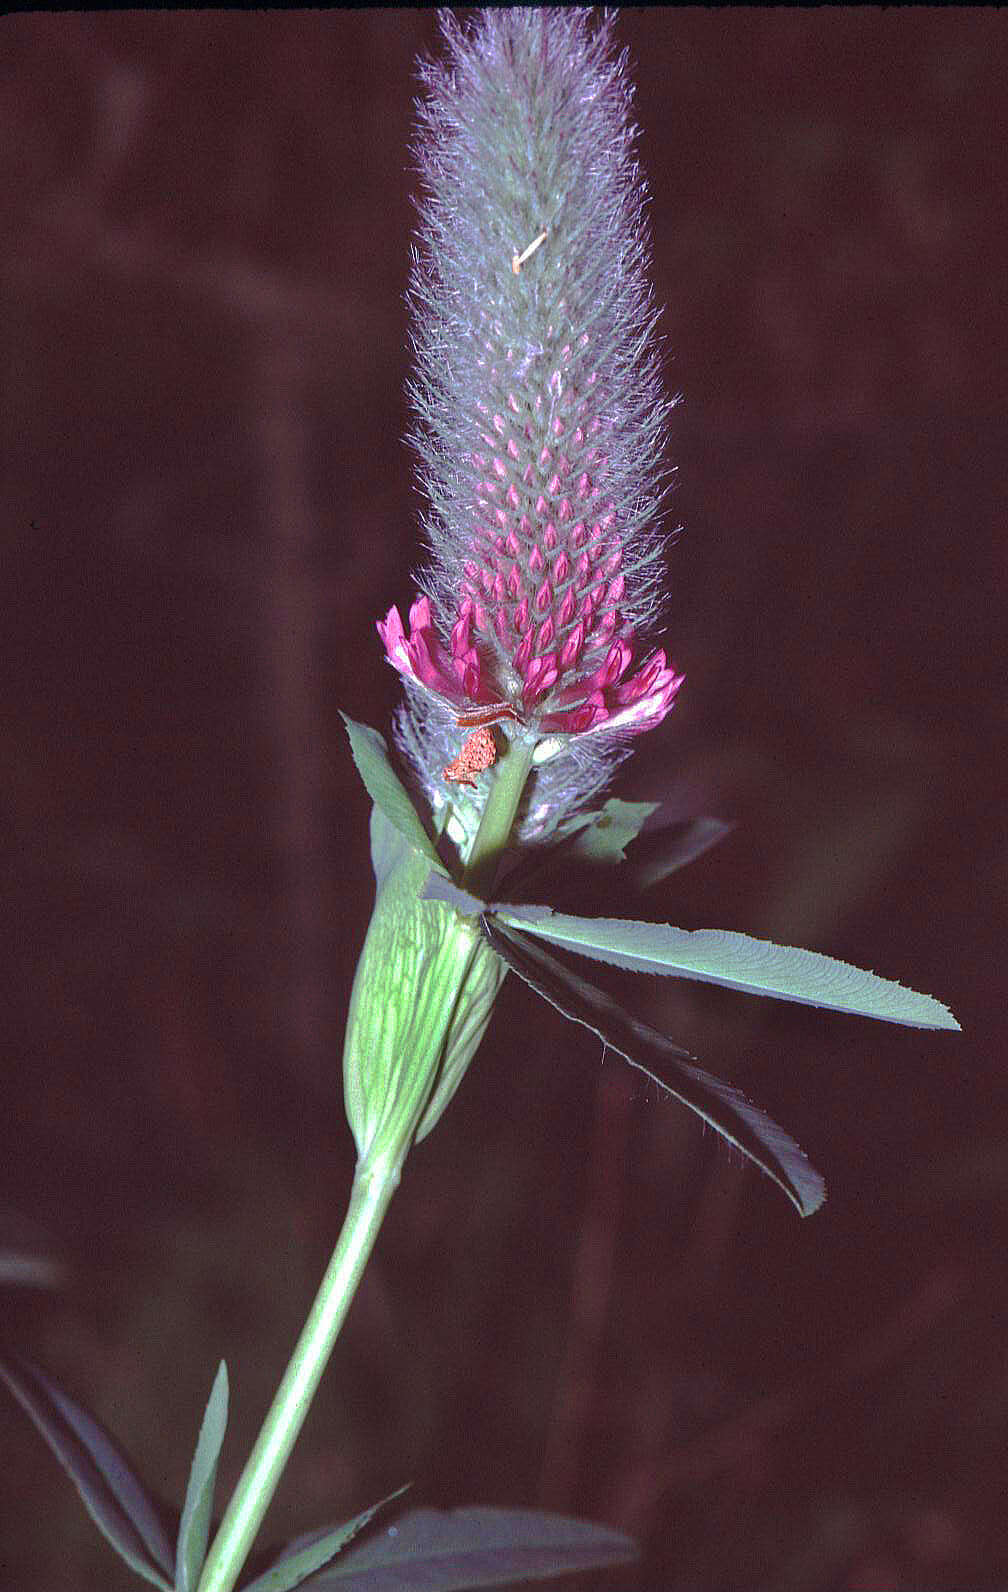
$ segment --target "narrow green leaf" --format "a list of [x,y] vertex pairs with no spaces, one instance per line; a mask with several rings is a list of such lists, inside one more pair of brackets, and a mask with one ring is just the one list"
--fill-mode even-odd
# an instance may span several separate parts
[[0,1363],[0,1374],[74,1483],[89,1514],[113,1549],[135,1572],[165,1592],[172,1592],[172,1554],[154,1507],[137,1477],[110,1437],[87,1412],[67,1397],[40,1369],[24,1360],[5,1357]]
[[[611,1000],[609,996],[557,962],[530,936],[513,926],[505,928],[496,916],[487,912],[482,923],[492,946],[518,975],[565,1016],[589,1028],[666,1093],[691,1109],[764,1171],[787,1194],[802,1216],[812,1214],[825,1199],[825,1183],[798,1145],[783,1130],[737,1090],[694,1066],[692,1056]],[[672,1072],[675,1081],[671,1084],[652,1070],[656,1065]]]
[[509,906],[497,910],[501,922],[524,929],[553,945],[634,971],[714,982],[748,993],[765,995],[922,1028],[959,1030],[959,1025],[949,1010],[936,999],[817,952],[777,944],[728,930],[686,930],[667,925],[627,920],[568,916],[541,907]]
[[179,1529],[176,1553],[176,1592],[195,1592],[207,1552],[217,1468],[226,1428],[228,1411],[228,1380],[226,1366],[222,1360],[218,1369],[204,1415],[192,1464]]
[[608,1527],[539,1512],[485,1508],[469,1508],[445,1512],[424,1509],[408,1513],[392,1526],[348,1550],[312,1583],[313,1592],[421,1592],[450,1592],[548,1579],[567,1574],[629,1563],[639,1555],[634,1541]]
[[[277,1561],[265,1572],[242,1588],[240,1592],[289,1592],[329,1562],[386,1505],[406,1491],[408,1487],[402,1487],[349,1521],[337,1527],[304,1536],[291,1543]],[[322,1583],[314,1582],[316,1588]]]
[[349,738],[354,762],[371,798],[415,851],[426,857],[439,872],[446,872],[423,823],[408,793],[392,767],[385,740],[377,731],[342,714]]

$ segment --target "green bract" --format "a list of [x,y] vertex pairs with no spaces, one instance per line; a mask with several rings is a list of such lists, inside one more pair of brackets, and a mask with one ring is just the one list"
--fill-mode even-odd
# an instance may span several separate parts
[[483,1037],[506,968],[483,937],[478,919],[464,916],[447,903],[420,898],[431,869],[430,859],[418,852],[376,805],[371,820],[372,852],[379,890],[352,991],[344,1052],[344,1083],[347,1114],[362,1163],[379,1159],[399,1164],[414,1141],[425,1136],[434,1126],[454,1094]]

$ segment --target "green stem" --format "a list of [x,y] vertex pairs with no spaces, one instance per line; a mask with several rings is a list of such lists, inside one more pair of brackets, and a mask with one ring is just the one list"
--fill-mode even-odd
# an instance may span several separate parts
[[506,753],[494,770],[493,781],[462,880],[462,887],[477,896],[485,898],[492,889],[501,857],[509,841],[524,788],[532,765],[536,741],[516,738],[510,742]]
[[368,1260],[400,1176],[401,1160],[358,1165],[343,1228],[312,1308],[259,1435],[231,1499],[204,1566],[197,1592],[232,1592],[302,1426]]

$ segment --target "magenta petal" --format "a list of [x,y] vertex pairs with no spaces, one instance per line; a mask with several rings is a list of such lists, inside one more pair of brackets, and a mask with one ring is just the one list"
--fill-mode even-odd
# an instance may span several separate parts
[[625,727],[634,734],[655,727],[669,712],[685,677],[665,665],[665,654],[661,652],[653,656],[642,670],[615,695],[626,698],[617,713],[617,717],[625,722]]
[[526,631],[521,641],[515,650],[512,661],[515,669],[520,675],[524,676],[531,656],[534,634],[533,630],[530,626]]
[[567,638],[561,651],[560,662],[561,668],[566,669],[575,664],[581,652],[584,641],[585,629],[583,621],[578,621]]
[[471,602],[464,602],[460,610],[460,616],[453,627],[451,634],[451,652],[454,659],[464,659],[468,654],[470,647],[472,607]]
[[468,698],[479,701],[481,693],[481,674],[478,656],[473,652],[473,661],[466,664],[461,682],[464,693]]
[[619,639],[611,646],[604,663],[591,679],[592,688],[604,689],[617,683],[626,671],[632,659],[632,649],[625,640]]
[[524,699],[527,702],[549,690],[556,681],[558,673],[556,653],[549,654],[531,659],[525,671]]
[[604,722],[609,716],[602,693],[598,691],[593,693],[577,706],[565,712],[546,715],[543,721],[543,729],[551,733],[574,734],[581,734]]
[[420,682],[435,689],[443,688],[445,682],[432,656],[426,637],[423,633],[412,635],[407,646],[413,673]]
[[670,679],[674,673],[668,669],[665,652],[659,649],[648,656],[634,675],[617,689],[614,695],[618,706],[626,706],[648,694],[665,682],[660,679],[666,673]]
[[542,653],[553,643],[555,628],[552,617],[548,617],[539,630],[536,639],[535,646],[537,653]]
[[633,710],[633,721],[630,727],[635,733],[653,728],[662,721],[670,710],[685,677],[668,670],[668,678],[663,677],[661,685],[648,696],[642,699],[637,709]]
[[467,695],[473,695],[477,694],[465,683],[474,679],[478,683],[480,675],[480,666],[478,654],[475,648],[471,647],[464,653],[452,658],[452,670],[456,679],[462,683]]
[[390,659],[392,659],[394,648],[400,643],[405,642],[405,634],[400,614],[397,607],[393,605],[389,610],[384,621],[376,621],[376,627]]
[[587,701],[572,714],[576,732],[583,733],[605,722],[609,715],[603,701],[599,701],[592,698]]

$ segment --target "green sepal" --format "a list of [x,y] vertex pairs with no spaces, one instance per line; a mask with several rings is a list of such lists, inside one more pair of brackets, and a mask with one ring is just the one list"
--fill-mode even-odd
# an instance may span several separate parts
[[7,1357],[0,1361],[0,1374],[76,1487],[90,1516],[113,1549],[133,1571],[165,1592],[173,1592],[173,1559],[170,1544],[151,1500],[120,1450],[94,1418],[65,1394],[38,1367],[21,1358]]
[[437,1123],[457,1091],[485,1035],[496,999],[508,970],[507,965],[490,946],[482,932],[478,930],[479,935],[467,973],[447,1029],[437,1079],[426,1109],[416,1131],[415,1142],[420,1143]]
[[[524,981],[565,1016],[587,1027],[652,1081],[663,1092],[690,1108],[765,1172],[783,1190],[802,1216],[812,1214],[825,1199],[825,1182],[798,1145],[781,1128],[735,1089],[694,1066],[691,1054],[633,1016],[602,991],[552,958],[530,935],[513,926],[505,927],[498,914],[486,913],[484,920],[485,932],[497,952]],[[673,1084],[651,1069],[657,1066],[674,1076]]]
[[479,920],[487,905],[483,901],[432,871],[421,892],[421,899],[444,903],[480,935],[479,943],[446,1034],[442,1061],[436,1084],[416,1135],[416,1142],[420,1142],[434,1127],[457,1090],[486,1032],[496,998],[507,972],[507,965],[488,944]]
[[631,1563],[640,1553],[634,1541],[609,1527],[541,1512],[490,1508],[463,1508],[447,1512],[426,1509],[413,1511],[397,1520],[394,1526],[352,1546],[311,1583],[316,1592],[373,1592],[377,1589],[423,1588],[423,1592],[462,1592],[492,1586],[507,1586]]
[[439,857],[423,821],[409,795],[392,766],[386,741],[377,730],[356,721],[341,713],[346,727],[355,764],[369,795],[414,851],[425,858],[438,872],[447,872]]
[[686,930],[667,925],[619,919],[577,917],[555,912],[547,906],[505,906],[497,907],[497,916],[506,925],[518,927],[563,949],[634,971],[718,983],[745,993],[768,996],[921,1028],[959,1030],[959,1025],[948,1008],[932,997],[820,953],[761,940],[739,932],[723,930]]
[[377,804],[371,818],[372,853],[378,885],[375,904],[355,977],[348,1014],[343,1067],[346,1110],[360,1158],[381,1157],[400,1163],[414,1141],[429,1133],[457,1089],[481,1041],[506,969],[486,943],[477,916],[423,895],[424,885],[433,872],[430,860],[417,851]]
[[[241,1588],[241,1592],[289,1592],[326,1565],[370,1522],[379,1511],[408,1489],[402,1487],[340,1526],[304,1535],[290,1543],[269,1569]],[[323,1584],[316,1580],[315,1588]]]
[[228,1418],[228,1380],[226,1366],[223,1360],[219,1366],[205,1411],[191,1467],[178,1535],[176,1553],[176,1592],[195,1592],[207,1553],[217,1469]]

